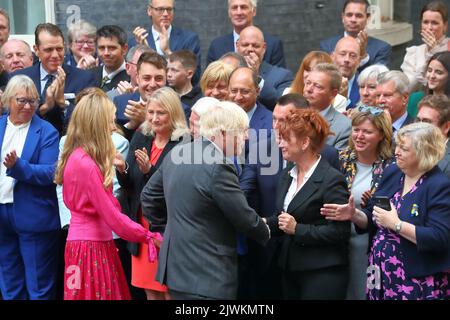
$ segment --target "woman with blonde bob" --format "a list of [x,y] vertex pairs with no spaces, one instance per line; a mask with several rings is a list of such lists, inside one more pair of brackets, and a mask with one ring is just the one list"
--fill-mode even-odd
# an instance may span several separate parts
[[123,271],[112,236],[112,231],[125,240],[139,242],[149,242],[152,251],[151,259],[155,259],[156,251],[153,245],[153,234],[121,213],[120,205],[113,196],[112,189],[116,151],[111,136],[114,123],[115,107],[105,95],[94,92],[83,97],[76,106],[69,124],[67,136],[55,175],[55,182],[63,186],[63,199],[71,213],[71,217],[65,254],[64,300],[130,300],[130,294]]
[[[148,229],[150,225],[143,216],[140,199],[141,192],[149,179],[159,167],[166,156],[174,146],[181,142],[185,135],[189,135],[185,117],[178,94],[172,88],[164,87],[155,91],[147,101],[147,115],[140,132],[135,133],[130,143],[130,149],[125,162],[123,158],[117,159],[117,175],[119,183],[126,190],[128,207],[127,214],[132,220],[139,223]],[[132,286],[145,289],[148,300],[161,300],[168,299],[167,288],[154,280],[158,262],[149,262],[147,244],[140,245],[133,243],[129,243],[128,247],[132,257]],[[150,226],[151,231],[163,233]]]
[[[450,261],[450,180],[436,165],[444,155],[445,145],[444,137],[439,129],[429,123],[414,123],[401,128],[397,133],[395,155],[397,162],[386,169],[377,191],[366,207],[361,210],[355,208],[353,197],[347,205],[326,204],[322,210],[329,220],[351,220],[360,232],[367,230],[372,239],[367,272],[367,298],[371,300],[400,300],[449,299]],[[382,203],[380,196],[389,199],[390,210],[386,210],[375,204]]]
[[200,86],[205,97],[212,97],[217,99],[221,101],[227,100],[228,96],[228,84],[230,76],[234,69],[231,65],[228,64],[221,61],[215,61],[208,65],[202,76],[200,80]]
[[[392,162],[393,153],[392,148],[393,133],[392,132],[392,126],[389,115],[380,108],[361,105],[354,109],[352,116],[352,130],[349,142],[349,146],[339,153],[339,158],[342,172],[345,176],[348,188],[355,200],[355,204],[358,209],[364,207],[368,200],[376,190],[383,174],[384,169]],[[355,231],[354,226],[352,226],[352,232],[349,244],[349,258],[350,276],[346,298],[349,300],[364,300],[365,297],[368,239],[367,234],[358,235]]]

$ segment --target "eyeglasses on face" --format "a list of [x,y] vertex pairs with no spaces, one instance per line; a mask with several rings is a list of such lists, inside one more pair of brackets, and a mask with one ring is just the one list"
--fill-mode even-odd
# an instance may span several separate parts
[[95,45],[95,41],[93,40],[75,40],[74,42],[77,46],[81,47],[85,45],[89,46],[90,47],[94,47]]
[[171,14],[176,10],[172,7],[155,7],[151,6],[150,5],[151,9],[155,10],[157,14],[162,15],[166,10],[168,14]]
[[22,98],[18,97],[20,98],[16,98],[16,101],[19,106],[23,107],[27,104],[28,104],[32,107],[37,107],[39,103],[39,100],[37,99],[32,99]]
[[369,106],[360,103],[356,108],[357,111],[360,112],[365,113],[369,113],[375,116],[379,116],[380,115],[384,112],[381,108],[373,106]]

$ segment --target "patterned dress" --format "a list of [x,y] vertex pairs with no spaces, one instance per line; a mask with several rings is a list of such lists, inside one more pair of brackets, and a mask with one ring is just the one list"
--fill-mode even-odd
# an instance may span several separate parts
[[[404,264],[404,259],[400,244],[400,236],[391,230],[383,228],[379,228],[375,236],[369,257],[369,266],[367,270],[367,298],[370,300],[423,300],[450,299],[450,288],[449,284],[450,276],[450,270],[445,271],[424,277],[412,278],[406,276]],[[404,175],[401,179],[401,188],[396,192],[391,200],[399,213],[402,207],[410,208],[415,199],[415,193],[421,186],[427,177],[424,174],[406,195],[401,196],[403,187]],[[412,210],[411,214],[415,214]]]

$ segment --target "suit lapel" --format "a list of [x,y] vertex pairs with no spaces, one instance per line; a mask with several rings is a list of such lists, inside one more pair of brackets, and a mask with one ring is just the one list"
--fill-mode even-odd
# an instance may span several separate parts
[[180,35],[180,31],[174,27],[172,25],[172,28],[169,41],[171,50],[174,51],[178,50],[178,47]]
[[282,172],[280,176],[279,181],[277,188],[277,211],[278,213],[282,211],[283,211],[284,201],[284,200],[289,188],[292,181],[292,178],[289,173],[290,169],[291,168],[287,168],[282,171]]
[[233,52],[235,51],[234,38],[233,32],[226,37],[226,39],[223,44],[225,50],[223,51],[228,52]]
[[314,194],[318,190],[318,186],[323,180],[323,173],[324,171],[323,164],[325,160],[322,158],[319,163],[312,175],[299,191],[294,197],[290,203],[288,207],[288,212],[293,212]]
[[2,146],[4,138],[5,130],[6,130],[7,120],[8,115],[5,114],[4,116],[0,117],[0,159],[3,159],[3,157],[1,154]]
[[39,135],[41,128],[41,127],[38,122],[38,119],[36,115],[34,115],[30,124],[30,127],[26,138],[21,157],[23,160],[30,161],[34,151],[37,149],[37,145],[39,141]]

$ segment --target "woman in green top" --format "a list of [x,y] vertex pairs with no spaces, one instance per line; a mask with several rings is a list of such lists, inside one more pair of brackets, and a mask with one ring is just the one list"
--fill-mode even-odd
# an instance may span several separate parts
[[450,67],[450,52],[447,51],[443,52],[439,52],[433,55],[430,59],[427,65],[425,74],[427,82],[427,85],[424,91],[418,91],[411,94],[408,103],[407,109],[410,116],[415,118],[417,114],[418,110],[418,104],[422,98],[426,95],[434,94],[444,94],[450,97],[450,81],[448,81],[449,77]]

